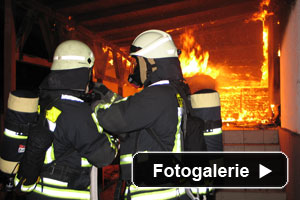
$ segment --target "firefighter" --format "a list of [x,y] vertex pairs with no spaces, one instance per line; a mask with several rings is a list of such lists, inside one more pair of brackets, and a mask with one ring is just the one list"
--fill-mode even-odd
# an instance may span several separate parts
[[[136,61],[136,65],[134,69],[134,73],[129,76],[128,81],[140,87],[144,87],[141,91],[133,96],[127,97],[113,103],[99,103],[95,108],[95,113],[101,127],[107,131],[118,135],[120,139],[120,157],[121,175],[122,179],[126,181],[125,199],[149,199],[153,200],[160,199],[183,199],[187,198],[184,188],[162,188],[148,189],[138,188],[130,183],[132,156],[136,151],[166,151],[179,152],[182,150],[181,141],[181,125],[183,116],[182,105],[179,101],[180,98],[186,98],[183,93],[188,89],[184,81],[178,57],[178,51],[171,37],[168,33],[158,30],[149,30],[138,35],[131,45],[130,54]],[[150,128],[156,136],[160,138],[163,146],[148,132]]]
[[[28,199],[86,199],[90,199],[90,193],[89,189],[90,181],[90,173],[92,165],[102,167],[110,164],[116,156],[117,150],[115,140],[101,130],[89,104],[83,101],[83,98],[89,89],[89,84],[92,74],[92,69],[94,62],[94,56],[92,51],[85,43],[75,40],[67,40],[59,45],[55,51],[50,73],[42,82],[40,86],[39,102],[41,113],[46,109],[46,118],[49,129],[54,137],[53,142],[46,152],[42,170],[40,176],[36,185],[20,187],[22,191],[34,190],[28,194]],[[16,186],[22,180],[26,182],[23,176],[29,176],[26,171],[30,171],[30,167],[22,166],[22,160],[19,172],[15,178]],[[27,163],[29,163],[31,157],[27,155]],[[26,151],[30,148],[27,143]]]

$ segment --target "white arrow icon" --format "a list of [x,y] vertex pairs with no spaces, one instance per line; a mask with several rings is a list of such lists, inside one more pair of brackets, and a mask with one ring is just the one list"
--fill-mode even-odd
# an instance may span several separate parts
[[259,165],[259,178],[261,178],[272,172],[273,171],[264,166],[260,164]]

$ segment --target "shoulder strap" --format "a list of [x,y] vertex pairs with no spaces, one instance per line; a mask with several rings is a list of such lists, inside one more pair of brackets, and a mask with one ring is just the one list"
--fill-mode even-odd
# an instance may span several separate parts
[[183,120],[182,126],[181,124],[183,135],[182,133],[181,142],[182,151],[184,148],[184,138],[186,137],[187,129],[187,120],[188,110],[191,110],[189,109],[188,108],[187,103],[190,103],[186,101],[186,98],[182,97],[186,94],[180,94],[183,93],[179,91],[174,85],[170,84],[170,85],[173,89],[175,91],[177,100],[178,100],[178,104],[181,106],[182,104],[183,114]]

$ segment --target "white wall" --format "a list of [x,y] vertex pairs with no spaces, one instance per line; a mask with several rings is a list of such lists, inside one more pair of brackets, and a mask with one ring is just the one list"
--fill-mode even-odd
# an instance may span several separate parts
[[292,11],[290,15],[289,21],[283,39],[281,47],[280,70],[280,76],[281,84],[280,88],[281,104],[281,127],[300,134],[300,70],[300,0],[297,0],[296,4]]

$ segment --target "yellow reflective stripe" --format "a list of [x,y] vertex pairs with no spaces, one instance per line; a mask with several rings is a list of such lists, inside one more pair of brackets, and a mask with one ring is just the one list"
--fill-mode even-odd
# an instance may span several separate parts
[[[96,113],[92,113],[92,117],[94,121],[94,122],[96,125],[99,133],[103,133],[103,129],[100,125],[96,115]],[[110,147],[114,149],[116,151],[116,155],[118,151],[117,147],[116,147],[114,142],[112,142],[111,137],[110,135],[104,132],[106,136],[107,137],[109,142],[110,142]]]
[[37,185],[33,192],[39,193],[39,194],[47,196],[56,198],[71,199],[84,199],[89,200],[90,198],[90,192],[88,191],[84,191],[68,189],[64,189],[54,188],[46,186]]
[[44,164],[46,164],[50,163],[55,160],[55,158],[54,151],[53,142],[52,145],[47,149],[45,157]]
[[175,136],[174,146],[172,152],[181,152],[182,149],[181,144],[181,125],[183,110],[183,100],[179,93],[176,94],[176,95],[178,102],[179,105],[178,110],[178,117],[177,130]]
[[[125,101],[129,98],[127,97],[125,97],[119,100],[114,102],[114,103],[118,103],[124,101]],[[117,96],[117,95],[116,94],[116,96]]]
[[129,164],[131,164],[133,160],[132,155],[133,154],[124,154],[126,155],[121,155],[120,158],[120,165]]
[[[133,192],[140,192],[147,191],[156,190],[160,190],[164,189],[165,190],[164,188],[155,187],[147,188],[142,187],[138,187],[134,185],[130,185],[130,190],[131,194]],[[126,195],[128,191],[128,190],[126,188],[125,193]]]
[[95,113],[97,113],[99,109],[105,109],[109,108],[112,104],[111,103],[107,103],[103,104],[102,103],[98,104],[95,108]]
[[19,183],[20,181],[21,180],[17,178],[17,174],[18,175],[17,173],[14,178],[14,184],[16,187]]
[[117,98],[118,94],[115,93],[111,99],[109,103],[99,103],[95,108],[95,112],[97,117],[97,113],[99,109],[107,109],[113,104],[118,103],[124,101],[125,101],[129,98],[127,97],[123,98],[117,101],[114,100]]
[[[99,133],[103,133],[103,129],[100,125],[96,115],[96,113],[92,113],[92,117],[94,121],[94,122],[96,125]],[[115,144],[112,140],[110,135],[104,132],[107,138],[110,143],[110,147],[114,149],[116,152],[116,154],[118,150],[116,146],[115,145]]]
[[90,167],[93,165],[91,164],[90,164],[88,160],[85,158],[81,158],[81,167]]
[[112,103],[115,101],[118,96],[118,94],[116,93],[114,93],[110,101]]
[[29,136],[19,135],[18,134],[18,133],[14,131],[10,130],[6,128],[4,130],[4,135],[6,135],[8,137],[16,139],[27,139],[28,137]]
[[68,183],[66,182],[59,181],[54,179],[46,178],[41,178],[43,179],[38,182],[41,183],[42,183],[50,185],[58,186],[63,187],[67,187],[68,185]]
[[222,128],[214,128],[216,129],[208,130],[202,134],[204,134],[204,136],[210,136],[215,135],[222,134]]
[[116,155],[118,151],[118,150],[114,142],[113,143],[111,136],[112,138],[112,136],[104,132],[106,136],[107,137],[109,142],[110,142],[110,147],[116,151]]
[[103,129],[100,125],[96,115],[96,113],[92,113],[91,115],[92,115],[93,120],[97,127],[99,133],[103,133]]
[[29,192],[33,191],[37,184],[35,183],[31,185],[29,185],[27,186],[22,184],[20,189],[21,189],[22,192]]
[[178,107],[178,119],[177,130],[175,136],[174,146],[172,152],[181,152],[181,126],[182,112],[182,108],[180,107]]
[[[130,187],[130,195],[132,200],[143,200],[147,199],[156,200],[165,200],[176,197],[180,197],[180,196],[185,194],[185,188],[174,188],[162,190],[155,191],[155,188],[136,188]],[[142,193],[134,194],[136,192],[142,192],[144,191],[146,192]],[[127,196],[127,192],[128,190],[126,188],[125,195],[126,196]],[[162,188],[158,188],[156,189],[160,189]]]
[[56,108],[54,105],[51,109],[46,111],[46,118],[52,122],[56,122],[57,118],[58,118],[62,111],[57,108]]
[[178,101],[179,107],[183,108],[183,100],[178,92],[176,95]]
[[[36,183],[35,183],[31,185],[24,185],[22,184],[27,180],[25,178],[23,181],[23,183],[22,182],[21,185],[20,190],[23,192],[29,192],[34,191],[32,190],[36,187]],[[17,178],[17,173],[14,178],[14,184],[16,187],[19,183],[20,185],[20,179]]]
[[214,189],[213,188],[199,187],[195,188],[189,188],[192,192],[194,194],[206,194],[208,190],[209,193],[210,192]]

